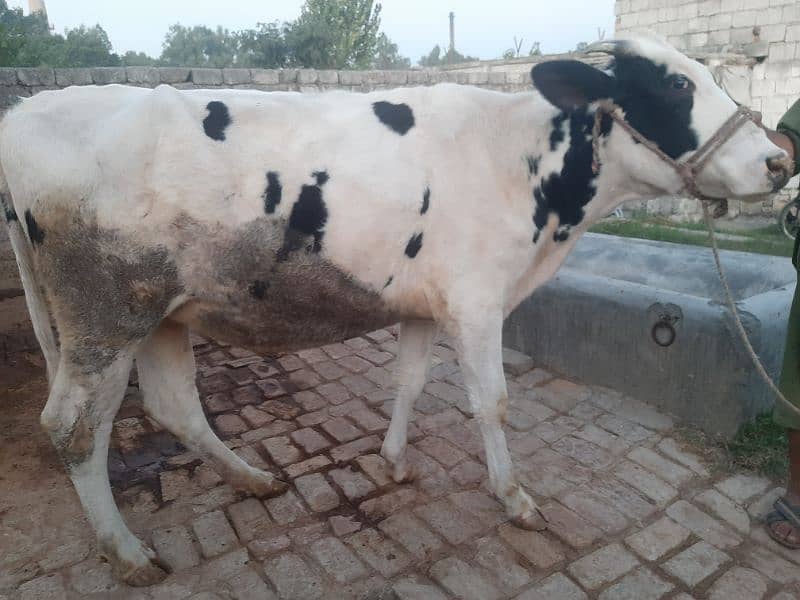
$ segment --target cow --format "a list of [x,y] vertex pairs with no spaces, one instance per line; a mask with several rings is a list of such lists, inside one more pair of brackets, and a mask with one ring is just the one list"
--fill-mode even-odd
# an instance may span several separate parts
[[[262,353],[284,352],[339,341],[393,323],[400,323],[396,402],[381,452],[398,483],[412,476],[405,452],[410,411],[425,382],[434,338],[441,330],[453,338],[469,399],[484,442],[490,487],[516,526],[540,530],[545,524],[535,502],[516,481],[502,428],[508,399],[501,355],[503,320],[520,302],[553,276],[582,233],[621,203],[681,192],[686,184],[677,171],[612,118],[594,119],[600,102],[613,100],[628,124],[674,161],[692,156],[738,108],[704,67],[657,38],[635,36],[603,43],[595,49],[611,54],[610,66],[600,70],[575,59],[544,62],[532,68],[532,90],[514,95],[451,84],[371,92],[308,94],[243,90],[179,90],[163,85],[151,90],[114,85],[42,92],[9,110],[0,124],[0,192],[35,331],[46,359],[51,390],[40,419],[67,469],[97,539],[99,552],[128,585],[150,585],[166,576],[156,554],[128,530],[114,502],[106,469],[112,420],[121,403],[134,359],[147,414],[213,465],[234,488],[264,497],[283,493],[286,483],[247,464],[218,439],[204,418],[196,386],[190,331]],[[782,153],[755,122],[746,122],[713,154],[695,184],[709,198],[750,197],[776,191],[790,176]]]

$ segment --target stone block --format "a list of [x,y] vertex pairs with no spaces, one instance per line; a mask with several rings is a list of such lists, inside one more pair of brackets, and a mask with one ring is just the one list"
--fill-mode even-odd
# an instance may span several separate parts
[[153,548],[161,559],[174,571],[186,569],[196,566],[200,563],[200,556],[195,547],[189,531],[184,526],[175,526],[167,528],[154,530],[152,536]]
[[348,583],[366,575],[367,571],[363,565],[356,557],[349,548],[338,539],[333,537],[325,537],[310,544],[309,553],[322,567],[329,576],[339,583]]
[[594,552],[575,561],[568,567],[568,571],[587,589],[593,590],[620,577],[640,565],[638,560],[621,546],[615,543],[599,549]]
[[300,556],[293,553],[284,553],[264,564],[264,572],[275,587],[282,599],[293,600],[315,600],[323,596],[323,583],[321,579]]
[[[16,69],[9,67],[2,67],[0,70],[0,86],[16,86],[18,82]],[[56,71],[56,81],[58,85],[64,87],[64,84],[58,82],[58,74]],[[64,71],[62,68],[57,71]],[[89,78],[89,83],[91,83],[91,78]]]
[[299,477],[294,480],[294,484],[300,494],[312,510],[316,512],[324,512],[332,509],[339,505],[340,500],[337,494],[321,474],[310,474]]
[[365,529],[354,534],[345,540],[361,559],[385,577],[393,577],[405,569],[411,562],[410,556],[395,543],[385,538],[374,529]]
[[261,85],[276,85],[280,83],[280,73],[278,70],[264,69],[253,69],[250,71],[251,75],[251,79],[253,83]]
[[712,586],[708,596],[709,600],[743,600],[760,599],[766,595],[768,584],[762,576],[754,570],[740,567],[734,567],[717,579]]
[[359,500],[370,494],[376,490],[375,485],[361,473],[354,471],[348,468],[329,471],[329,475],[332,481],[337,485],[348,500],[355,501]]
[[239,68],[226,68],[222,69],[223,84],[232,86],[239,85],[243,85],[251,83],[252,81],[251,73],[249,69]]
[[56,84],[60,87],[66,87],[74,85],[90,85],[93,83],[91,69],[87,68],[69,68],[67,69],[56,69],[55,72]]
[[222,511],[216,510],[201,516],[192,523],[192,527],[194,531],[201,548],[203,555],[208,558],[220,555],[231,550],[237,546],[238,542],[235,532],[231,527]]
[[674,586],[657,575],[645,567],[640,567],[606,590],[598,596],[598,600],[616,600],[624,598],[638,599],[649,598],[660,598],[672,590]]
[[717,547],[724,549],[736,547],[742,542],[741,538],[725,526],[685,500],[680,500],[669,507],[666,512],[668,516],[683,527],[691,531],[700,538]]
[[174,84],[189,82],[191,79],[192,69],[183,67],[162,67],[158,69],[161,83]]
[[510,524],[503,524],[498,529],[498,534],[506,543],[529,561],[539,570],[548,570],[565,559],[565,550],[561,544],[552,540],[537,532],[523,530]]
[[55,69],[44,67],[28,67],[26,68],[20,68],[16,69],[16,77],[20,84],[27,86],[52,86],[56,85]]
[[416,499],[416,492],[410,488],[401,488],[397,490],[369,500],[364,502],[359,506],[359,510],[371,519],[377,521],[385,518],[407,506],[413,504]]
[[561,573],[556,573],[539,582],[532,588],[517,597],[516,600],[588,600],[588,596],[572,581]]
[[319,79],[318,71],[315,69],[300,69],[297,73],[297,83],[301,85],[308,85],[317,83]]
[[308,513],[300,500],[295,493],[290,490],[280,496],[266,500],[265,504],[270,515],[276,523],[283,525],[291,523]]
[[663,517],[652,524],[626,538],[625,543],[641,557],[648,561],[656,561],[682,545],[691,535],[690,531],[667,517]]
[[123,84],[127,83],[127,78],[126,69],[123,67],[96,67],[91,69],[92,80],[97,85],[119,84]]
[[126,78],[129,83],[145,85],[149,87],[156,87],[161,81],[161,76],[158,68],[154,67],[138,66],[125,67],[126,74]]
[[471,566],[455,557],[450,557],[439,561],[431,567],[430,574],[438,583],[456,597],[466,600],[498,600],[503,596],[493,583],[484,577]]
[[669,574],[677,578],[691,588],[709,578],[730,560],[729,556],[706,542],[700,541],[664,563],[662,568]]
[[215,68],[193,68],[191,71],[191,79],[194,84],[202,86],[217,86],[223,84],[222,70]]

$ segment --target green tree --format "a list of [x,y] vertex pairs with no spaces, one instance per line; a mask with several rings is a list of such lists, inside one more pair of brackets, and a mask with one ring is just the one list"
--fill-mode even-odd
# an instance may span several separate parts
[[285,36],[293,64],[304,67],[339,69],[353,68],[358,69],[369,68],[375,59],[379,35],[381,5],[371,0],[306,0],[302,8],[298,19],[286,27]]
[[82,24],[80,27],[67,31],[60,49],[60,55],[57,60],[57,66],[82,67],[107,66],[116,66],[120,64],[119,56],[113,53],[113,48],[105,31],[98,25],[88,28]]
[[175,24],[169,28],[163,44],[160,62],[166,65],[175,66],[198,67],[224,67],[233,65],[235,60],[237,48],[237,38],[226,29],[219,27],[215,30],[202,26],[185,27],[179,24]]
[[128,51],[120,57],[120,63],[124,66],[157,66],[159,63],[158,59],[149,56],[143,52]]
[[420,58],[419,64],[426,67],[435,67],[445,65],[476,61],[479,60],[478,58],[462,54],[455,50],[443,52],[440,46],[436,44],[429,54]]
[[397,45],[391,41],[385,33],[379,33],[373,64],[373,68],[386,70],[393,69],[401,70],[410,68],[411,64],[409,59],[399,54],[399,50]]
[[285,67],[289,60],[289,49],[284,34],[285,26],[281,26],[276,22],[271,23],[258,23],[256,29],[244,30],[236,33],[238,47],[236,62],[237,66],[264,68],[278,68]]
[[53,64],[52,42],[46,18],[39,14],[25,16],[20,8],[9,9],[6,0],[0,0],[0,66],[37,66],[43,64]]

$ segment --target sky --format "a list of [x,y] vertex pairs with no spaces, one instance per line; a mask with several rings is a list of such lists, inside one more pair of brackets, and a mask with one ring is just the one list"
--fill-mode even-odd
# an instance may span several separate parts
[[[382,29],[399,47],[401,53],[415,62],[437,44],[446,46],[448,42],[448,15],[451,10],[456,13],[456,47],[459,52],[485,59],[497,58],[514,45],[514,36],[524,38],[523,48],[527,50],[533,41],[540,41],[543,53],[571,51],[579,42],[590,42],[598,39],[598,27],[611,36],[614,25],[614,0],[493,0],[489,2],[474,0],[383,0]],[[233,30],[251,28],[258,22],[293,20],[299,13],[303,0],[114,0],[45,0],[51,23],[59,33],[82,24],[91,25],[99,23],[107,32],[116,52],[123,53],[129,50],[143,51],[152,56],[159,56],[165,33],[171,24],[221,26]],[[9,0],[9,6],[23,7],[27,13],[28,0]]]

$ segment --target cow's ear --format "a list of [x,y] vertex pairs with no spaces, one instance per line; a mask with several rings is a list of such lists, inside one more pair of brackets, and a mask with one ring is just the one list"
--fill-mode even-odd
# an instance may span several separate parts
[[583,107],[590,103],[600,99],[613,97],[615,87],[615,79],[607,74],[584,63],[574,60],[555,60],[541,63],[534,66],[531,72],[531,76],[535,87],[549,102],[564,111],[568,111]]

